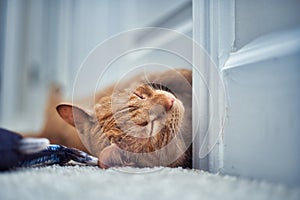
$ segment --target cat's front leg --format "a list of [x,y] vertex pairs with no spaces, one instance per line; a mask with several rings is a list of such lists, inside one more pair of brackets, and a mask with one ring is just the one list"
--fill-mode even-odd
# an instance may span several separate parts
[[112,167],[119,167],[130,166],[134,166],[135,164],[131,162],[127,162],[127,160],[123,150],[113,143],[114,144],[112,144],[105,148],[101,151],[98,157],[99,162],[98,164],[100,168],[106,169]]

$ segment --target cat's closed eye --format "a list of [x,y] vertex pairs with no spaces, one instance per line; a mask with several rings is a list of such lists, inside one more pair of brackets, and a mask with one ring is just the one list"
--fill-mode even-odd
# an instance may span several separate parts
[[132,93],[134,94],[134,95],[141,99],[145,99],[146,98],[145,95],[144,95],[141,93],[136,91]]
[[142,126],[147,126],[148,125],[148,121],[145,121],[139,124],[137,125]]

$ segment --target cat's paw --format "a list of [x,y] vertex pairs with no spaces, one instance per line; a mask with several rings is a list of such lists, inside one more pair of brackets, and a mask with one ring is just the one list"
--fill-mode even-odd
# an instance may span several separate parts
[[112,167],[120,167],[125,165],[124,158],[123,150],[119,148],[116,144],[111,144],[111,145],[102,150],[98,157],[98,166],[101,168],[106,169]]

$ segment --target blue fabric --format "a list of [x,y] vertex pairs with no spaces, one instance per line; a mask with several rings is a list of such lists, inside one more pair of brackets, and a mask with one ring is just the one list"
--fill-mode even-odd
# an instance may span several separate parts
[[22,159],[22,154],[20,154],[17,147],[19,142],[22,138],[22,136],[7,130],[0,128],[0,169],[1,171],[6,170],[13,167],[17,165],[20,159]]
[[89,165],[97,165],[98,159],[83,152],[79,150],[74,148],[70,148],[60,145],[48,145],[45,149],[38,152],[33,153],[29,154],[25,154],[21,153],[18,149],[18,145],[22,139],[22,136],[8,130],[2,129],[0,127],[0,171],[7,170],[18,167],[30,167],[50,165],[57,164],[63,165],[67,163],[72,160],[81,163]]

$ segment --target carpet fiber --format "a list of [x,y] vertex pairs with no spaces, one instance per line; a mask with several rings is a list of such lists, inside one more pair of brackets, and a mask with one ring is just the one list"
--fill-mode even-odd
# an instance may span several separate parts
[[259,181],[253,181],[227,176],[215,175],[196,170],[187,170],[179,168],[175,169],[167,168],[143,169],[138,169],[127,168],[103,170],[95,167],[77,166],[48,166],[50,167],[21,169],[15,171],[0,173],[0,200],[11,200],[56,199],[70,199],[75,200],[100,199],[104,200],[113,199],[141,199],[145,200],[170,199],[206,199],[210,200],[219,199],[225,200],[242,199],[255,199],[286,200],[291,199],[300,200],[300,187],[290,188],[283,185],[270,183]]

